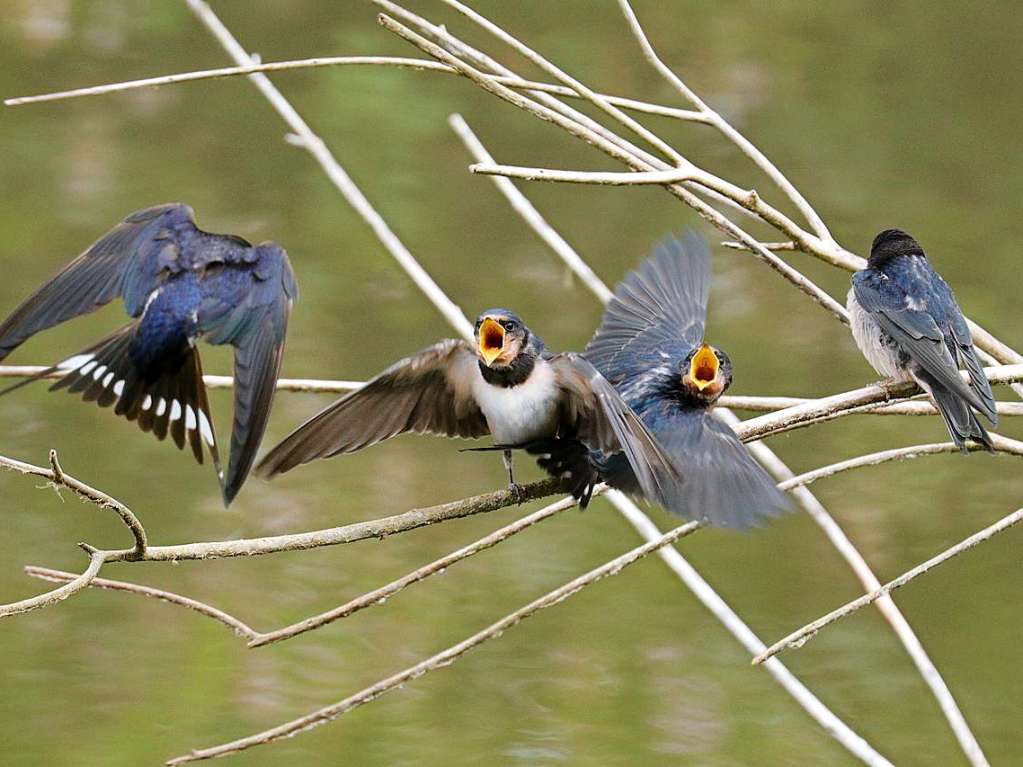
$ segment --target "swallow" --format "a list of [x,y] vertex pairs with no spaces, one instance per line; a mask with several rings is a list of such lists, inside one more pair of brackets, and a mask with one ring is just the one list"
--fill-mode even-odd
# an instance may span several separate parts
[[[0,392],[4,394],[55,372],[63,374],[50,389],[65,389],[125,417],[163,441],[169,433],[180,450],[188,442],[197,461],[202,464],[204,443],[216,468],[225,506],[231,503],[247,477],[265,429],[282,360],[289,315],[298,290],[286,251],[271,241],[254,246],[238,236],[206,233],[196,227],[192,209],[182,204],[165,204],[132,213],[24,301],[0,326],[0,361],[36,333],[93,311],[119,297],[132,321],[93,345],[29,379]],[[234,419],[227,476],[222,471],[196,343],[200,337],[210,344],[234,346]]]
[[390,366],[359,389],[334,402],[297,428],[261,460],[256,472],[269,478],[316,459],[351,453],[408,431],[463,438],[491,436],[502,453],[511,491],[519,493],[512,469],[512,448],[541,439],[572,440],[609,452],[622,453],[643,489],[658,498],[681,481],[660,446],[610,384],[582,356],[572,353],[552,354],[516,314],[503,308],[483,311],[475,321],[474,342],[446,339]]
[[[711,257],[704,239],[691,232],[681,238],[669,237],[658,244],[651,255],[619,284],[607,306],[601,324],[583,354],[608,379],[670,457],[685,482],[672,488],[677,491],[659,502],[670,513],[716,526],[742,529],[760,523],[789,508],[788,500],[724,422],[712,415],[713,406],[732,383],[733,367],[727,353],[703,341],[711,278]],[[533,445],[526,449],[540,456],[537,463],[554,475],[567,475],[569,484],[576,488],[602,481],[631,495],[645,495],[621,453],[587,450],[566,442],[560,451],[552,444]]]
[[[967,439],[994,451],[991,439],[975,413],[982,414],[993,426],[997,425],[996,407],[991,388],[972,342],[970,330],[949,286],[932,267],[918,242],[904,231],[890,228],[878,234],[873,241],[867,267],[853,275],[847,302],[853,338],[866,359],[879,374],[898,381],[914,381],[927,393],[944,420],[952,440],[964,452],[968,452]],[[965,366],[971,383],[964,383],[959,371],[961,365]]]

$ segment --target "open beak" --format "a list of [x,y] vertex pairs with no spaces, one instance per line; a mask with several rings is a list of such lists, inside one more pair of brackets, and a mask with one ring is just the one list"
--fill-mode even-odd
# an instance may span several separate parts
[[719,369],[719,362],[711,347],[704,343],[693,357],[690,364],[689,377],[700,392],[716,380]]
[[500,323],[490,318],[485,318],[482,323],[479,330],[479,352],[484,361],[489,367],[502,352],[504,347],[505,331]]

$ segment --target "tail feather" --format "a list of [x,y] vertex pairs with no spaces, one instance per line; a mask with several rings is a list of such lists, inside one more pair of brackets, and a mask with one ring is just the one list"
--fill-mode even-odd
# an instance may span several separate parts
[[161,369],[147,374],[137,368],[129,353],[138,323],[132,323],[121,328],[95,345],[20,383],[1,391],[0,396],[56,372],[65,374],[50,387],[51,391],[64,389],[104,408],[114,405],[114,413],[136,423],[143,432],[151,432],[161,441],[170,435],[178,449],[184,449],[187,441],[197,462],[204,463],[204,442],[222,482],[222,472],[198,353],[191,345],[185,349],[179,361],[175,360]]
[[928,393],[942,417],[953,441],[964,453],[968,451],[966,441],[971,440],[984,446],[990,451],[994,451],[992,440],[967,401],[955,393],[920,371],[916,376],[918,384]]

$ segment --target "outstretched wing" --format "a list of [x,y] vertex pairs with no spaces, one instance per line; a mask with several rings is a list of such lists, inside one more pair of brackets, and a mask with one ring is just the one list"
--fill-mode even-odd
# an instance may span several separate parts
[[570,432],[561,436],[576,438],[591,448],[610,454],[620,452],[624,453],[636,476],[642,490],[649,499],[662,504],[682,491],[682,480],[675,465],[640,419],[624,401],[606,378],[589,362],[580,355],[572,353],[563,353],[554,356],[549,360],[562,393],[561,423]]
[[729,426],[706,410],[688,411],[670,408],[657,418],[655,433],[665,449],[682,468],[687,479],[682,492],[663,505],[667,511],[687,519],[702,519],[714,526],[741,529],[760,524],[791,508],[789,501],[766,472],[754,459]]
[[690,230],[681,238],[670,236],[658,244],[651,255],[619,285],[607,306],[600,326],[583,354],[615,385],[665,362],[665,355],[682,358],[703,339],[711,276],[710,254],[705,240]]
[[[995,423],[997,418],[992,392],[973,348],[966,322],[948,287],[935,275],[937,288],[912,298],[891,279],[883,279],[865,270],[855,274],[852,281],[856,298],[865,311],[869,312],[883,330],[895,339],[901,349],[937,383],[963,399]],[[964,358],[972,383],[968,386],[959,375],[958,357]]]
[[123,296],[129,315],[138,316],[144,307],[145,301],[159,283],[163,269],[174,269],[178,248],[172,231],[176,227],[194,227],[193,214],[188,205],[170,204],[146,209],[132,214],[73,261],[20,305],[0,326],[0,361],[34,334],[74,317],[91,312],[119,296]]
[[231,296],[232,302],[225,304],[215,289],[199,311],[200,326],[211,344],[230,344],[234,346],[234,413],[230,456],[226,476],[221,479],[225,503],[230,503],[242,486],[251,468],[267,424],[282,363],[289,315],[298,290],[287,255],[281,247],[268,243],[251,249],[251,267],[226,278],[241,281],[245,286],[243,297]]
[[489,426],[472,396],[470,386],[478,361],[470,345],[464,341],[446,340],[398,362],[371,380],[362,388],[333,403],[297,429],[264,457],[256,469],[260,474],[271,477],[318,458],[353,452],[405,432],[430,433],[455,437],[479,437],[489,434]]

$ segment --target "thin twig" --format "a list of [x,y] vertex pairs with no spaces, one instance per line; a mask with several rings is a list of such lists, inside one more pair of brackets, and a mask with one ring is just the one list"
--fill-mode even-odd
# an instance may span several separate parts
[[[87,585],[93,588],[131,593],[184,607],[216,620],[231,629],[237,635],[250,640],[261,635],[256,631],[240,620],[219,609],[197,600],[164,590],[127,582],[100,578],[94,578]],[[24,568],[27,575],[52,582],[69,582],[81,577],[75,574],[53,569],[29,565]]]
[[[876,383],[853,390],[811,401],[807,403],[743,421],[736,431],[744,441],[759,439],[786,431],[824,422],[852,414],[865,407],[918,394],[920,389],[913,382],[888,382],[884,384]],[[1023,364],[984,368],[986,374],[992,384],[1002,384],[1023,380]],[[968,380],[966,372],[961,374]]]
[[128,550],[106,551],[109,562],[138,561],[153,562],[199,560],[262,555],[345,544],[372,539],[378,539],[445,521],[493,511],[554,494],[563,490],[560,480],[546,479],[523,486],[517,495],[505,489],[386,517],[313,531],[258,538],[189,543],[176,545],[149,546],[142,557],[136,557]]
[[[376,210],[322,141],[263,72],[247,75],[293,131],[299,144],[314,157],[331,181],[352,207],[370,226],[380,241],[420,289],[464,338],[473,338],[473,328],[460,309],[439,287],[408,250]],[[185,0],[188,6],[239,66],[253,66],[259,64],[245,50],[204,0]]]
[[[885,450],[859,456],[827,465],[793,477],[778,484],[779,489],[788,490],[805,486],[824,478],[830,477],[843,472],[865,467],[874,466],[893,461],[910,460],[926,455],[959,453],[961,449],[954,442],[947,442],[922,444]],[[996,435],[990,435],[996,454],[1010,455],[1023,457],[1023,442]],[[970,449],[976,451],[983,450],[984,446],[973,444]]]
[[[411,29],[382,13],[378,18],[382,26],[408,41],[428,54],[456,68],[464,75],[482,88],[515,105],[561,127],[571,134],[588,142],[613,157],[640,171],[656,169],[647,162],[578,122],[568,119],[559,113],[499,84],[489,81],[484,74]],[[671,193],[693,208],[703,217],[727,235],[746,243],[754,252],[755,256],[769,265],[842,322],[848,323],[848,314],[841,304],[807,278],[768,250],[759,246],[758,241],[680,183],[664,187]],[[735,201],[755,211],[764,219],[781,228],[798,228],[779,212],[767,205],[754,193],[742,190],[733,193]],[[738,188],[701,171],[701,185],[713,184],[714,190],[729,196]],[[373,0],[377,5],[382,4],[385,0]]]
[[638,172],[611,172],[581,171],[506,165],[494,163],[477,163],[469,166],[470,173],[483,175],[500,176],[525,180],[582,184],[618,186],[670,185],[695,179],[693,171],[685,168],[679,169]]
[[[547,506],[497,530],[492,533],[411,572],[381,587],[359,596],[340,606],[331,610],[279,629],[252,637],[249,646],[258,647],[288,639],[311,630],[317,629],[334,621],[347,617],[364,608],[379,605],[407,587],[445,570],[456,563],[498,544],[534,525],[576,505],[576,501],[570,497]],[[602,486],[594,490],[594,495],[604,492],[607,488]]]
[[194,750],[189,754],[169,760],[166,765],[175,765],[232,754],[260,745],[265,745],[326,723],[405,684],[434,670],[448,666],[471,649],[499,636],[517,624],[544,609],[560,603],[590,585],[604,578],[615,575],[650,553],[669,545],[699,528],[699,523],[691,522],[680,526],[588,572],[535,600],[464,640],[431,657],[378,682],[351,696],[299,718],[260,733],[214,747]]
[[[136,561],[146,555],[146,532],[140,521],[128,507],[110,496],[65,473],[58,460],[56,451],[52,449],[49,453],[50,470],[0,455],[0,468],[24,474],[43,477],[55,485],[69,488],[80,497],[96,506],[114,511],[131,533],[135,543],[134,547],[121,552],[125,561]],[[78,545],[90,556],[89,564],[85,571],[69,582],[49,592],[0,606],[0,618],[34,610],[60,602],[86,588],[110,558],[109,552],[99,550],[85,542]]]
[[94,551],[88,552],[90,558],[89,565],[83,573],[74,577],[68,582],[57,588],[42,594],[11,603],[0,605],[0,618],[27,612],[49,606],[64,600],[88,587],[103,566],[105,559],[103,552]]
[[134,513],[125,505],[111,496],[64,472],[58,460],[56,450],[50,450],[48,456],[52,468],[48,469],[0,455],[0,468],[24,474],[42,477],[55,484],[69,488],[81,498],[101,508],[109,509],[115,512],[132,534],[135,545],[125,556],[140,556],[145,552],[147,545],[147,537],[144,527]]
[[[784,242],[760,242],[761,246],[773,252],[798,251],[799,249],[798,245],[792,241]],[[748,250],[747,246],[740,242],[734,241],[722,241],[720,244],[724,247],[736,250]]]
[[754,145],[707,104],[681,80],[679,76],[661,60],[646,35],[628,0],[619,0],[619,5],[633,34],[638,42],[645,57],[658,73],[701,113],[707,115],[713,125],[755,163],[780,188],[799,210],[821,240],[830,244],[835,242],[824,222],[814,209],[777,167]]
[[[321,393],[345,393],[360,388],[365,382],[359,381],[319,379],[280,378],[277,382],[276,387],[278,391],[287,391]],[[36,376],[51,369],[49,366],[9,365],[0,365],[0,377],[24,378]],[[206,386],[214,389],[233,388],[234,380],[232,376],[214,375],[204,375],[203,380]],[[43,378],[48,379],[59,379],[67,375],[66,371],[54,370]]]
[[[453,74],[457,74],[456,70],[432,60],[400,57],[372,56],[345,56],[341,57],[320,57],[186,72],[74,89],[37,95],[4,99],[4,106],[15,106],[110,94],[139,89],[152,88],[198,81],[262,73],[337,66],[376,66]],[[601,94],[608,102],[634,111],[692,122],[708,122],[702,112],[671,107],[611,95]],[[511,77],[495,75],[494,79],[502,84],[516,89],[543,92],[571,98],[580,97],[569,87]]]
[[902,574],[875,591],[854,600],[792,633],[772,645],[753,659],[754,664],[762,663],[786,649],[800,647],[819,632],[823,628],[873,602],[939,565],[998,534],[1023,520],[1023,509],[1019,509],[1004,518]]
[[[717,400],[720,407],[755,412],[773,412],[813,402],[814,398],[774,396],[737,395],[724,395]],[[861,412],[864,414],[894,416],[933,416],[939,413],[930,401],[915,399],[891,403],[880,403]],[[995,403],[998,415],[1014,417],[1023,415],[1023,403],[999,401]]]

